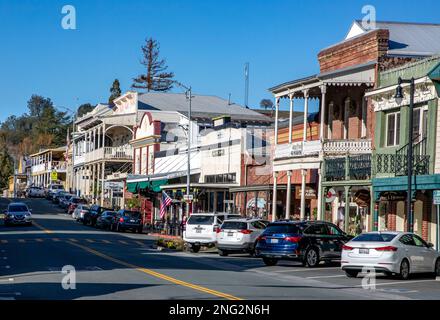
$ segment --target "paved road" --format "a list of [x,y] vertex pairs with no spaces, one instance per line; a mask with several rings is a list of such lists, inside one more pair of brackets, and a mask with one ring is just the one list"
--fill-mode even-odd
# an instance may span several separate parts
[[[0,223],[0,299],[201,299],[398,299],[440,299],[440,282],[429,276],[419,276],[409,281],[404,281],[383,277],[377,279],[375,291],[362,289],[362,278],[347,279],[337,264],[323,265],[315,269],[304,268],[294,262],[283,262],[273,267],[265,267],[261,260],[244,255],[221,257],[214,253],[160,252],[153,248],[154,238],[141,234],[105,232],[76,223],[56,206],[43,199],[23,200],[33,209],[34,225],[30,227],[6,227]],[[61,282],[65,275],[61,271],[65,265],[74,265],[76,272],[76,289],[64,290]],[[4,209],[11,200],[0,198],[0,210]]]

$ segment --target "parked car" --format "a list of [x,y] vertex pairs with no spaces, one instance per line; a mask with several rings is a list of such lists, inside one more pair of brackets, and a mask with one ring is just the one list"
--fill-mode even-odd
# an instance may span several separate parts
[[43,198],[44,196],[44,190],[42,187],[34,186],[30,186],[26,191],[26,197],[29,198]]
[[4,226],[15,225],[32,225],[32,216],[31,211],[26,204],[19,202],[10,203],[7,208],[4,212]]
[[143,223],[140,211],[133,211],[122,209],[117,212],[112,221],[111,230],[118,231],[124,231],[128,229],[133,230],[131,231],[136,232],[142,233],[143,229]]
[[341,267],[345,272],[348,277],[356,277],[363,268],[370,268],[389,275],[397,275],[402,279],[406,280],[414,273],[432,273],[440,277],[440,253],[433,248],[433,244],[426,242],[416,234],[405,232],[372,232],[364,233],[356,237],[344,245],[341,258]]
[[117,212],[113,211],[105,211],[100,215],[99,215],[96,221],[96,227],[102,229],[106,230],[110,230],[112,223],[113,220]]
[[64,209],[67,209],[68,205],[69,205],[70,201],[76,195],[68,194],[64,194],[64,195],[60,197],[59,202],[59,206]]
[[202,245],[203,246],[215,245],[217,241],[217,230],[225,219],[241,218],[241,216],[236,214],[222,213],[193,213],[189,218],[186,223],[184,232],[183,233],[183,238],[185,242],[190,245],[191,251],[195,253],[199,251]]
[[261,257],[266,265],[271,266],[276,265],[280,259],[288,259],[297,260],[309,267],[316,267],[322,261],[340,260],[341,256],[342,246],[353,237],[346,234],[335,225],[331,223],[322,221],[277,221],[269,224],[263,233],[258,237],[256,247],[256,256]]
[[53,193],[57,191],[62,190],[64,191],[64,186],[60,184],[50,184],[45,191],[46,192],[45,197],[46,195],[46,199],[51,200],[53,199]]
[[87,202],[86,200],[79,197],[72,197],[69,201],[68,209],[67,210],[67,214],[71,215],[76,208],[79,204],[87,204]]
[[90,207],[90,211],[84,217],[83,223],[86,225],[88,225],[95,226],[97,219],[104,211],[111,211],[113,210],[109,208],[105,208],[95,204]]
[[69,194],[69,193],[63,190],[57,190],[59,191],[52,192],[52,202],[55,204],[59,204],[61,197],[62,197]]
[[217,231],[217,247],[220,256],[226,256],[230,253],[237,252],[247,252],[253,255],[255,250],[256,240],[264,230],[267,224],[261,219],[226,219]]
[[82,222],[84,218],[85,215],[89,212],[90,208],[88,205],[84,204],[78,204],[72,214],[72,218],[76,220],[77,221]]

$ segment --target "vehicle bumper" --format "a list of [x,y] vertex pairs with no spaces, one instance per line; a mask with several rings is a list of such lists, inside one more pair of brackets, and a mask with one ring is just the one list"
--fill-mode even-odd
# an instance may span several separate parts
[[5,223],[13,225],[22,225],[31,223],[33,221],[30,219],[18,220],[12,219],[9,219],[5,220]]
[[245,244],[239,243],[236,244],[232,243],[221,243],[217,242],[217,248],[221,250],[240,251],[249,251],[253,249],[254,245],[251,243],[243,243]]
[[255,255],[258,257],[265,258],[288,259],[299,259],[300,257],[297,253],[293,252],[289,252],[269,251],[264,251],[256,249]]

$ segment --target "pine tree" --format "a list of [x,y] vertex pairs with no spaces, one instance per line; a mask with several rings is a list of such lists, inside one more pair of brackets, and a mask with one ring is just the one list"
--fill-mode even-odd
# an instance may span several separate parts
[[111,89],[110,87],[110,92],[111,94],[108,101],[109,105],[113,105],[113,101],[117,98],[121,96],[121,94],[120,83],[118,79],[115,79],[113,83]]
[[132,88],[145,90],[147,92],[154,91],[165,92],[171,90],[173,86],[171,81],[174,76],[174,72],[164,72],[168,68],[164,59],[159,59],[160,46],[157,41],[151,38],[146,40],[146,44],[142,48],[143,57],[141,61],[141,64],[146,67],[146,74],[142,74],[132,80],[134,81]]

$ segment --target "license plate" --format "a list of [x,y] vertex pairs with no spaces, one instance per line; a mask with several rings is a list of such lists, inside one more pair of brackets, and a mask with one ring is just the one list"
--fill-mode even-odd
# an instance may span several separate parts
[[130,220],[131,223],[134,223],[136,221],[134,220]]
[[359,251],[360,254],[369,254],[369,249],[364,248],[360,248]]
[[270,239],[270,243],[273,243],[274,244],[279,242],[279,240],[277,239]]
[[229,232],[228,231],[227,236],[233,236],[233,232]]
[[197,229],[196,232],[197,233],[201,233],[203,231],[201,229]]

